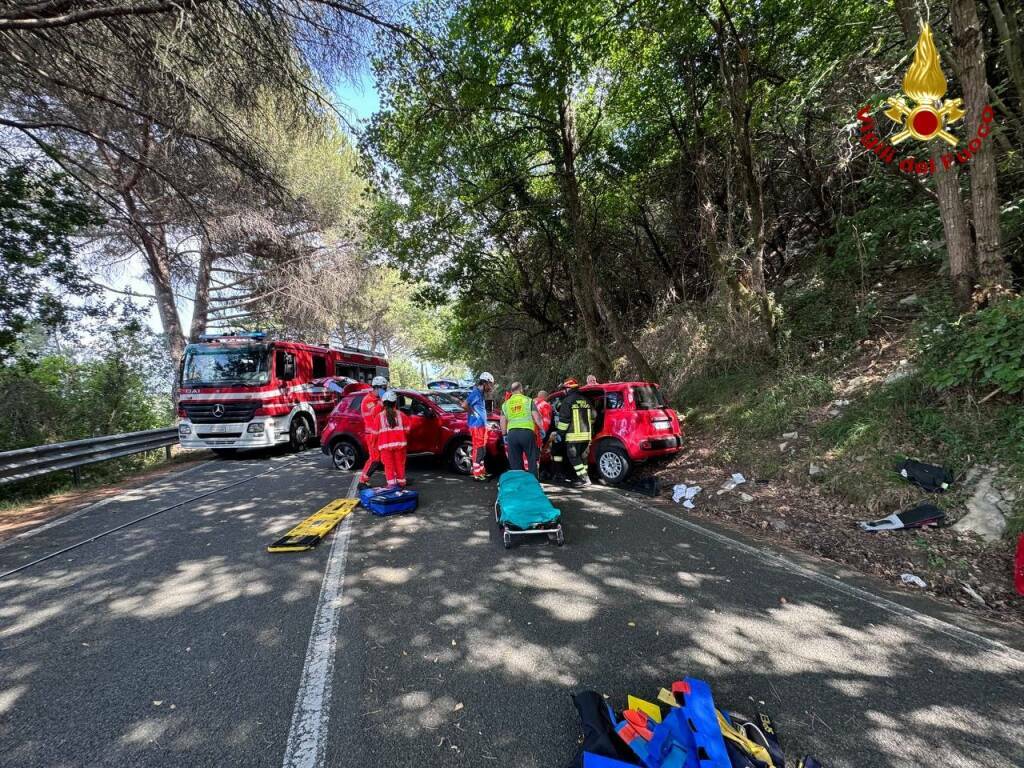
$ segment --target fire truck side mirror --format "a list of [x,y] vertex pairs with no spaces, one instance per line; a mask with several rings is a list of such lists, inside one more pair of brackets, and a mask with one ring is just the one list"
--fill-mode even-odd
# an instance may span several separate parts
[[295,378],[296,373],[295,358],[294,354],[282,351],[279,351],[276,359],[278,378],[283,381],[289,381]]

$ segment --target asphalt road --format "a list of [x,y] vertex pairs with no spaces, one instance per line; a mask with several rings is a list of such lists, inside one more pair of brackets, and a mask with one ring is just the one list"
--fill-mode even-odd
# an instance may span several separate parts
[[0,575],[172,504],[186,503],[0,579],[0,766],[272,766],[321,764],[350,767],[501,766],[563,768],[575,752],[579,730],[568,693],[589,687],[609,693],[620,707],[628,692],[652,698],[658,687],[687,674],[710,681],[720,707],[772,712],[788,755],[815,754],[827,767],[1024,766],[1024,643],[942,607],[893,596],[792,555],[783,556],[687,521],[675,510],[626,499],[609,489],[553,490],[552,499],[562,509],[567,541],[563,549],[538,540],[504,551],[491,514],[496,489],[448,474],[432,464],[413,464],[411,475],[424,502],[416,515],[379,519],[357,511],[315,552],[270,555],[264,546],[295,522],[350,490],[352,477],[329,469],[321,453],[209,462],[167,477],[38,532],[0,545]]

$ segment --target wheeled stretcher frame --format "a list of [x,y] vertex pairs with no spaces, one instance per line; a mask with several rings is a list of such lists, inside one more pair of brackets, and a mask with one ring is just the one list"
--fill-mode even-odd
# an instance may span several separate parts
[[525,530],[512,528],[507,524],[501,522],[500,501],[496,500],[494,505],[495,521],[498,528],[502,531],[504,549],[510,549],[513,542],[513,537],[520,536],[544,535],[559,546],[564,544],[564,534],[560,519],[556,522],[543,523]]

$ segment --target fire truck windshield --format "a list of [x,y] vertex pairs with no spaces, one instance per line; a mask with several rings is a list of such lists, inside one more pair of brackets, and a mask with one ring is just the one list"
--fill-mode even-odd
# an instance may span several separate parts
[[222,346],[190,345],[186,351],[180,383],[185,386],[257,385],[267,383],[269,376],[268,355],[266,346],[247,346],[226,348]]

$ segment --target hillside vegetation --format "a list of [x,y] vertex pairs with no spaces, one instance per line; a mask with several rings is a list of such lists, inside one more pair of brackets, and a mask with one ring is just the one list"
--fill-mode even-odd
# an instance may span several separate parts
[[[1000,590],[985,603],[1004,602],[1011,581],[1007,554],[1024,522],[1021,501],[1024,373],[1021,281],[1024,276],[1024,50],[1020,7],[1003,1],[947,0],[928,4],[795,0],[707,4],[464,0],[453,5],[425,0],[414,7],[419,40],[392,39],[375,60],[382,103],[361,144],[382,195],[371,225],[372,240],[391,262],[425,286],[422,297],[452,307],[447,353],[504,377],[547,389],[567,375],[659,379],[687,416],[690,450],[661,474],[673,481],[695,472],[742,471],[796,500],[852,553],[869,546],[854,522],[890,514],[918,497],[894,469],[905,456],[942,464],[959,476],[940,502],[959,518],[979,472],[1005,489],[1006,534],[992,556],[964,554],[967,570],[949,583]],[[899,139],[912,104],[935,104],[961,155],[942,140]],[[947,529],[934,536],[974,553],[972,536]],[[886,573],[911,569],[894,549]],[[986,560],[997,565],[972,576],[970,566]],[[737,507],[723,517],[745,518]]]

